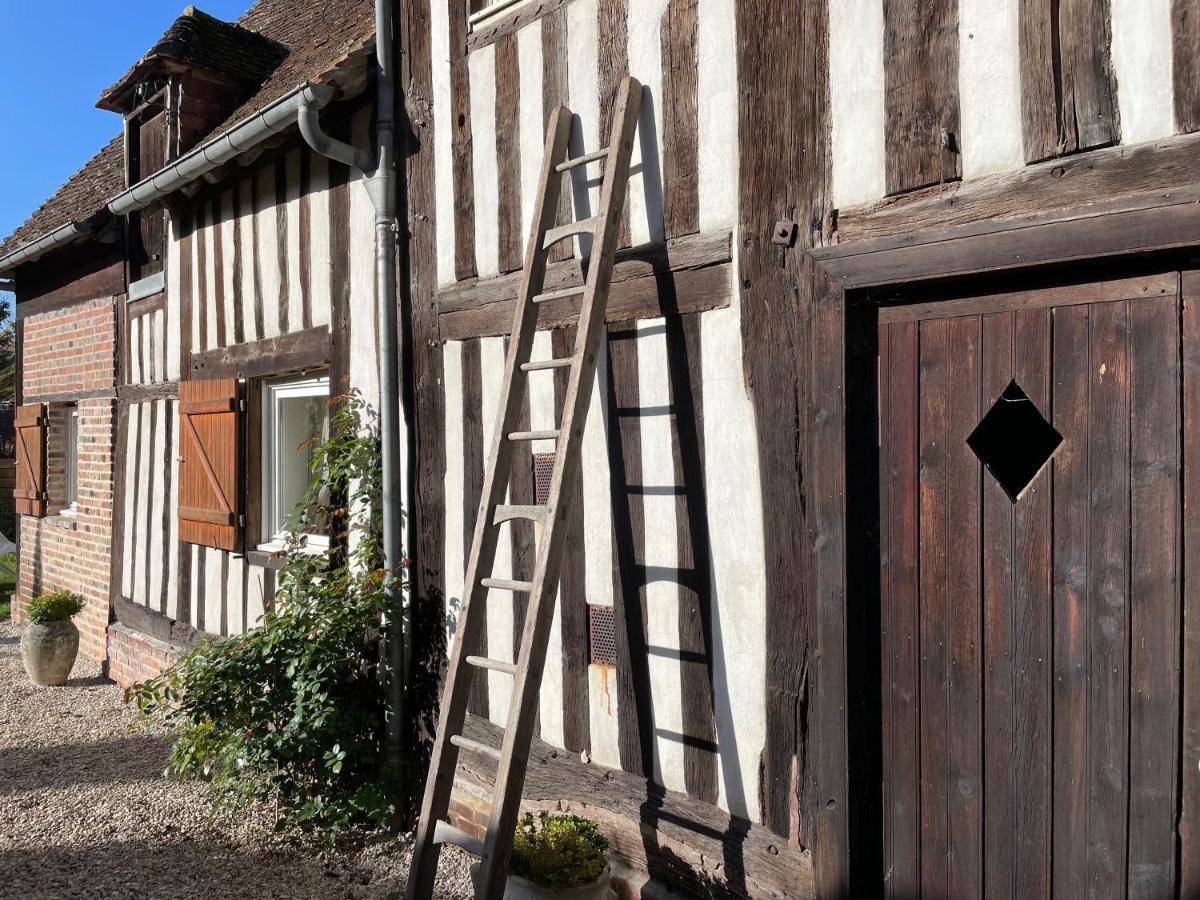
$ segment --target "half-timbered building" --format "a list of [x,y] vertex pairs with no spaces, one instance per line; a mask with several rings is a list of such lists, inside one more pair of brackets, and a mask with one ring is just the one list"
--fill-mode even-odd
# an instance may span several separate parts
[[[1194,0],[404,0],[395,7],[400,109],[398,316],[408,558],[420,648],[438,648],[459,607],[549,118],[560,104],[572,110],[572,156],[601,145],[619,81],[629,73],[645,86],[633,166],[584,448],[524,799],[530,807],[577,810],[602,820],[631,891],[647,878],[674,892],[707,896],[1195,896],[1200,889],[1200,587],[1194,581],[1200,530],[1198,248],[1200,244],[1200,2]],[[21,601],[47,587],[75,587],[90,598],[84,649],[123,681],[144,677],[196,640],[249,629],[273,601],[272,567],[299,460],[285,452],[293,436],[319,427],[319,399],[351,386],[380,406],[372,206],[362,174],[311,149],[295,127],[295,102],[317,104],[329,133],[370,149],[374,127],[371,5],[261,0],[235,25],[189,10],[100,102],[125,120],[121,134],[0,247],[0,275],[12,278],[19,298]],[[496,591],[488,598],[485,655],[511,661],[526,614],[522,596]],[[492,765],[465,753],[451,811],[467,832],[485,824]],[[477,741],[495,741],[511,700],[507,675],[477,676],[468,730]],[[564,400],[563,376],[532,372],[523,415],[532,431],[553,429]],[[545,490],[553,444],[534,442],[514,468],[509,502],[532,505]],[[515,521],[502,532],[496,578],[528,576],[539,536],[534,523]],[[575,313],[569,298],[542,305],[535,348],[541,357],[569,355]],[[559,220],[589,217],[598,201],[593,169],[568,172]],[[547,287],[579,285],[590,247],[582,241],[556,250]],[[195,160],[230,136],[229,154],[210,167]]]

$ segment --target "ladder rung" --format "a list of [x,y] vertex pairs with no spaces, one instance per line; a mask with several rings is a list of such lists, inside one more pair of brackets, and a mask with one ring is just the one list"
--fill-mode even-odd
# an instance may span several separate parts
[[573,362],[573,357],[560,358],[524,363],[521,366],[522,371],[528,372],[569,367]]
[[581,285],[572,287],[554,290],[537,295],[532,298],[532,303],[539,304],[549,302],[560,299],[577,296],[581,296],[585,290],[585,286]]
[[607,157],[610,150],[606,148],[568,160],[556,166],[556,171],[561,173],[569,170]]
[[493,589],[527,593],[531,591],[533,586],[531,582],[489,578],[481,579],[481,585],[486,588]]
[[467,663],[477,668],[482,668],[500,672],[511,675],[515,675],[516,669],[516,665],[485,657],[473,656],[468,656],[466,659]]
[[543,242],[543,250],[548,249],[561,241],[579,234],[597,233],[604,223],[604,216],[595,216],[590,218],[566,224],[547,230]]
[[499,750],[460,735],[452,735],[450,738],[451,743],[461,749],[480,754],[499,761],[501,754]]
[[559,430],[546,430],[542,431],[511,432],[508,436],[509,441],[525,441],[556,440],[559,435]]
[[527,519],[532,521],[544,523],[547,511],[546,506],[534,505],[497,505],[492,524],[498,525],[504,522],[515,519]]
[[435,825],[433,840],[434,844],[453,844],[478,857],[482,857],[484,848],[484,842],[470,835],[447,822],[438,820]]

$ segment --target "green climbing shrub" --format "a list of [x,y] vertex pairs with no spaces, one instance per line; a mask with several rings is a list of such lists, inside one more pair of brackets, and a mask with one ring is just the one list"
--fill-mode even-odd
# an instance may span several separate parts
[[609,844],[594,820],[572,815],[554,815],[543,812],[535,816],[527,811],[521,816],[516,831],[512,856],[512,872],[550,890],[561,891],[587,884],[597,878],[603,871],[607,863],[606,855]]
[[26,606],[25,615],[30,622],[42,624],[69,620],[82,611],[86,603],[80,596],[65,590],[61,590],[52,593],[32,598]]
[[[275,804],[278,830],[292,830],[331,841],[349,827],[361,824],[384,825],[392,811],[399,778],[383,765],[385,686],[382,682],[379,633],[389,579],[395,576],[382,568],[378,431],[359,395],[342,397],[332,410],[328,437],[315,447],[311,483],[287,530],[293,536],[277,578],[277,600],[258,626],[245,634],[199,645],[159,677],[127,690],[126,701],[136,703],[143,724],[163,726],[173,738],[165,773],[168,777],[205,780],[211,788],[214,815],[255,801]],[[319,528],[329,531],[331,548],[327,556],[303,552],[299,536]]]

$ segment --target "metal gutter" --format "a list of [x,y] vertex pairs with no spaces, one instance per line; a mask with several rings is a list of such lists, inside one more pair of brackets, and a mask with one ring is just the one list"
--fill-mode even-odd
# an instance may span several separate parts
[[113,215],[124,216],[167,196],[255,147],[268,138],[284,131],[297,122],[301,109],[322,109],[335,97],[336,89],[330,86],[305,83],[215,138],[190,151],[171,164],[122,192],[108,202],[107,208]]
[[95,232],[95,226],[87,221],[69,223],[34,240],[5,255],[0,258],[0,272],[10,271],[27,262],[34,261],[50,251],[75,242]]
[[[252,149],[265,140],[288,129],[298,121],[302,110],[308,115],[327,106],[336,95],[336,88],[326,85],[316,85],[306,82],[220,135],[191,150],[174,162],[107,201],[106,210],[114,216],[123,216],[141,209],[165,197]],[[91,220],[85,220],[64,225],[0,258],[0,272],[10,271],[23,264],[37,259],[49,252],[93,234],[97,228]]]

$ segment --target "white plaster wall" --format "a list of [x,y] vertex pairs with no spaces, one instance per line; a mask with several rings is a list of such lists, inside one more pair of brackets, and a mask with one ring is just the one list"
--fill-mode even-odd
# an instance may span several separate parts
[[222,276],[221,281],[222,307],[220,313],[223,317],[225,329],[225,344],[230,345],[236,344],[236,325],[237,315],[234,284],[236,248],[236,220],[234,216],[233,190],[222,192],[220,203],[222,222],[220,230],[220,242],[222,261]]
[[462,343],[448,341],[443,347],[443,381],[445,404],[445,451],[446,469],[444,485],[445,539],[445,598],[448,630],[452,633],[459,613],[463,592],[465,550],[463,512],[464,474],[464,441],[462,415]]
[[738,213],[738,88],[736,51],[735,0],[698,0],[697,39],[698,74],[699,186],[698,194],[700,227],[703,232],[736,225]]
[[499,270],[498,191],[498,166],[496,141],[495,82],[495,45],[490,45],[472,53],[469,58],[475,224],[476,263],[478,276],[485,277],[497,274]]
[[298,331],[302,329],[303,298],[301,288],[300,260],[301,256],[300,233],[300,150],[296,149],[288,153],[286,159],[286,205],[287,211],[286,234],[287,250],[286,255],[288,292],[286,297],[288,313],[288,331]]
[[[368,405],[378,413],[380,404],[379,389],[374,266],[374,208],[367,193],[365,179],[361,173],[352,172],[347,188],[349,193],[350,225],[349,261],[350,355],[349,365],[350,385],[361,392]],[[352,132],[355,146],[368,147],[372,110],[361,111],[354,119]],[[332,390],[339,391],[342,387],[334,385]]]
[[[153,404],[145,404],[147,411],[153,405],[154,433],[149,457],[153,472],[153,490],[150,498],[150,522],[148,533],[144,531],[142,545],[146,550],[149,573],[149,596],[143,599],[148,608],[158,610],[162,594],[162,580],[165,573],[162,566],[164,533],[162,527],[164,505],[169,496],[165,490],[166,436],[166,424],[164,420],[167,410],[166,401],[154,401]],[[139,524],[145,530],[144,520],[139,515]],[[143,478],[151,472],[149,468],[142,471]]]
[[332,300],[332,274],[330,250],[330,230],[329,162],[325,157],[314,153],[311,158],[310,169],[310,264],[312,325],[317,326],[330,324]]
[[1171,135],[1174,131],[1171,8],[1170,0],[1112,0],[1110,8],[1112,23],[1112,62],[1117,83],[1122,143],[1135,143]]
[[[600,148],[598,61],[598,13],[596,0],[574,0],[567,5],[567,65],[568,105],[574,114],[569,145],[572,158]],[[598,209],[600,180],[590,171],[596,167],[576,167],[571,173],[571,185],[575,218],[580,220],[590,217]],[[576,240],[576,251],[581,259],[590,255],[591,238],[582,234]]]
[[1021,113],[1021,97],[1018,16],[1018,0],[959,0],[959,84],[962,160],[964,179],[1020,168],[1024,165]]
[[[631,159],[631,177],[628,184],[631,241],[634,245],[663,240],[662,136],[663,132],[662,63],[661,52],[662,22],[669,0],[629,0],[627,53],[629,60],[629,73],[643,84],[643,103],[639,119],[638,134]],[[612,124],[604,121],[599,124],[601,142],[606,141]]]
[[536,200],[544,154],[545,132],[543,125],[543,89],[542,22],[538,20],[517,33],[519,65],[519,107],[518,114],[521,196],[521,253],[524,260]]
[[[561,606],[563,599],[560,587],[556,598],[540,695],[540,725],[542,739],[560,746],[564,740],[563,707]],[[530,430],[549,430],[559,427],[555,407],[554,374],[553,369],[529,373]],[[531,355],[532,360],[548,359],[554,356],[550,331],[540,331],[535,334]],[[531,452],[537,454],[555,452],[555,441],[537,441],[532,443]],[[542,539],[542,528],[538,524],[534,529],[539,546]],[[573,602],[582,603],[584,598],[572,597]]]
[[215,298],[217,294],[215,289],[216,279],[215,254],[216,241],[215,236],[215,230],[210,223],[199,232],[199,238],[205,242],[205,283],[204,312],[207,329],[206,341],[204,343],[204,349],[214,349],[217,345],[217,324],[219,312]]
[[[504,338],[482,338],[480,345],[482,384],[482,408],[484,464],[486,468],[498,422],[501,397],[500,392],[505,362]],[[492,590],[487,593],[487,655],[493,659],[513,662],[513,596],[507,591]],[[486,674],[489,686],[489,710],[491,721],[503,725],[507,720],[512,690],[512,677],[504,673],[489,670]],[[492,573],[478,572],[478,578],[494,577],[504,579],[513,578],[511,529],[507,526],[499,527],[494,567]]]
[[656,755],[655,770],[659,783],[674,790],[685,791],[683,746],[678,736],[683,734],[681,670],[678,659],[672,656],[680,651],[679,628],[678,540],[675,492],[678,480],[674,469],[670,377],[664,319],[638,321],[636,328],[642,473],[628,473],[629,481],[642,485],[641,495],[629,498],[643,506],[646,584],[644,597],[648,652],[647,667],[650,675]]
[[271,167],[265,167],[258,173],[258,185],[259,207],[256,213],[258,241],[257,247],[263,296],[264,324],[264,338],[277,337],[281,332],[278,298],[281,278],[286,277],[286,273],[281,273],[278,264],[278,237],[276,202],[273,171]]
[[255,216],[252,204],[254,177],[243,178],[237,189],[239,215],[233,224],[236,229],[238,245],[242,252],[240,264],[240,285],[243,313],[243,331],[246,342],[251,342],[259,339],[258,326],[254,312],[255,306],[255,285],[254,272],[255,268],[253,226]]
[[430,7],[431,49],[433,97],[433,129],[436,215],[435,222],[437,253],[437,279],[439,286],[455,282],[455,223],[453,211],[452,126],[454,112],[451,99],[448,7],[446,3],[434,2]]
[[169,325],[166,329],[167,341],[167,377],[172,380],[178,380],[180,376],[180,344],[181,330],[179,313],[182,287],[181,261],[182,257],[182,246],[177,218],[172,216],[169,220],[169,226],[166,250],[166,318]]
[[720,803],[725,809],[756,822],[759,818],[759,759],[766,740],[765,695],[766,646],[771,639],[765,614],[766,595],[764,529],[791,526],[765,520],[760,488],[755,416],[742,365],[740,303],[736,290],[731,307],[704,314],[701,321],[702,380],[704,393],[705,488],[712,542],[713,616],[713,672],[718,753],[720,764]]
[[203,604],[205,612],[205,631],[214,634],[221,634],[222,595],[220,589],[222,582],[222,558],[225,554],[220,550],[205,547],[200,549],[202,556],[201,564],[204,566],[206,591],[203,596],[197,599]]
[[169,504],[168,561],[168,615],[178,620],[179,616],[179,556],[178,523],[179,469],[177,458],[181,455],[178,410],[178,402],[174,400],[166,400],[163,412],[171,432],[172,450],[166,462],[171,478],[170,492],[167,500]]
[[876,199],[885,194],[883,26],[882,0],[841,0],[829,4],[829,77],[832,130],[832,196],[835,207],[848,206]]

